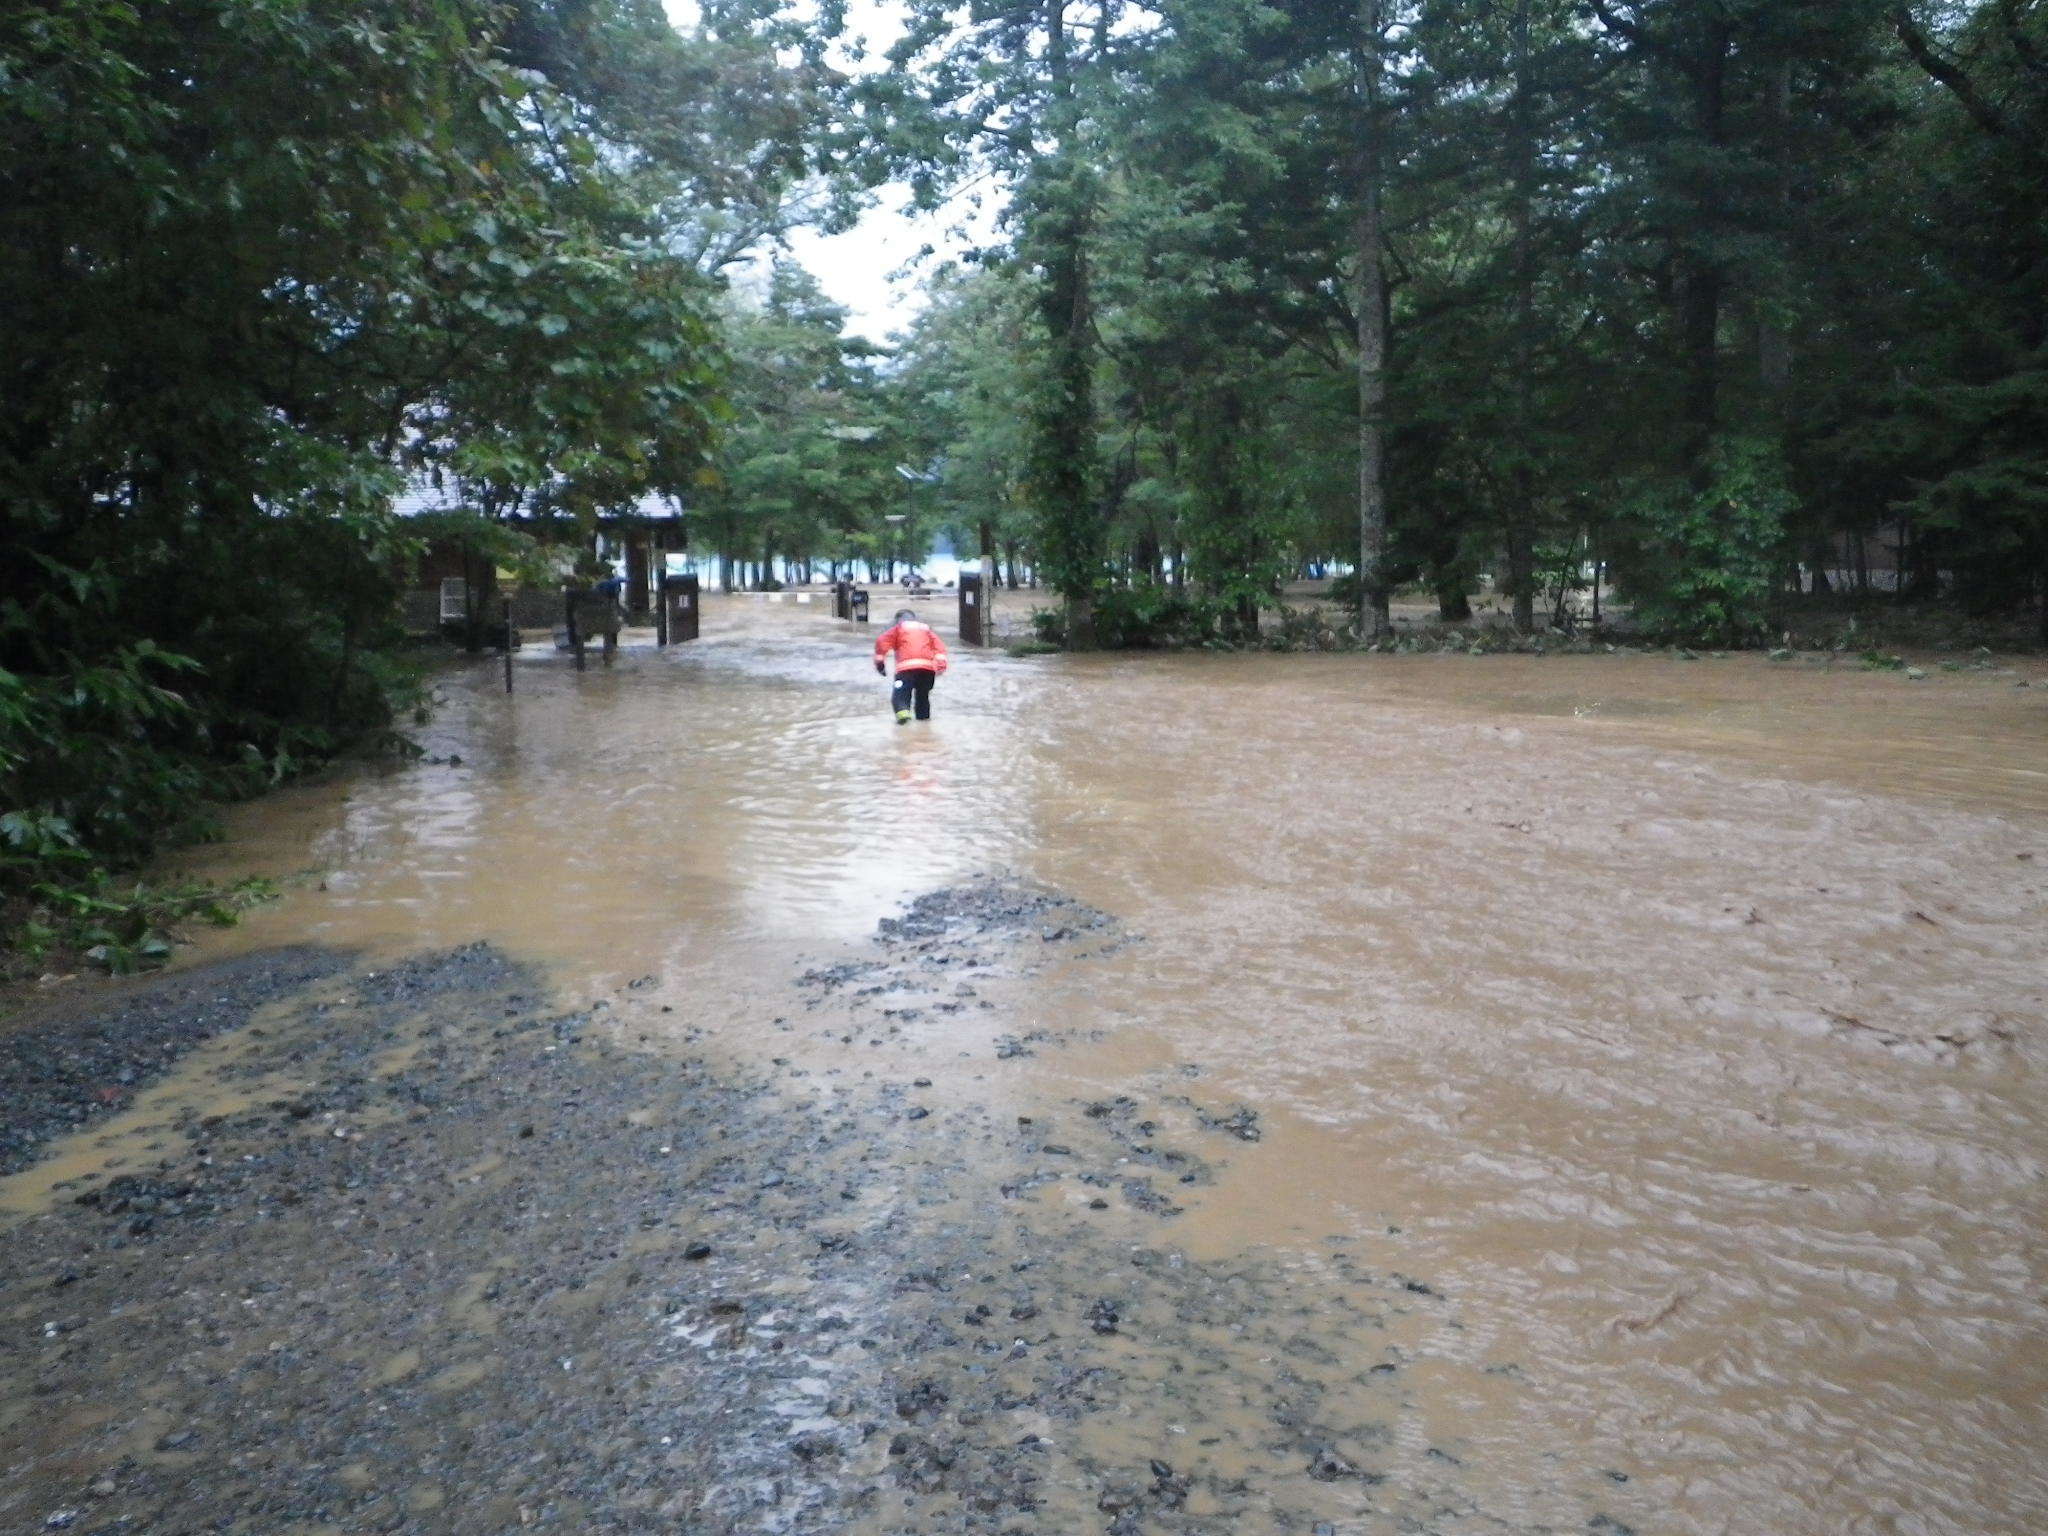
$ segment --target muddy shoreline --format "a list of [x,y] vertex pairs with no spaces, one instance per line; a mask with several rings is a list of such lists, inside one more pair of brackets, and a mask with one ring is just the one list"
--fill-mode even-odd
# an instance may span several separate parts
[[0,1030],[0,1178],[30,1165],[50,1139],[79,1130],[133,1102],[136,1092],[154,1083],[194,1046],[217,1035],[245,1027],[258,1009],[348,965],[348,955],[308,948],[235,957],[168,974],[143,986],[47,1001],[35,999]]
[[[1622,1530],[1640,1521],[1623,1468],[1567,1467],[1507,1505],[1406,1402],[1403,1373],[1429,1331],[1456,1326],[1456,1300],[1402,1267],[1398,1232],[1334,1240],[1311,1271],[1252,1253],[1227,1262],[1192,1260],[1175,1245],[1176,1201],[1259,1136],[1255,1106],[1209,1102],[1192,1063],[1182,1093],[1036,1104],[1022,1114],[1001,1081],[1020,1055],[1063,1049],[1058,1030],[1020,1037],[1005,1002],[1052,950],[1072,958],[1134,942],[1113,920],[1051,893],[988,881],[916,902],[860,955],[788,979],[786,1012],[759,1021],[793,1046],[758,1074],[636,1034],[630,996],[560,1007],[537,974],[480,945],[379,967],[249,956],[236,978],[282,991],[232,1056],[215,1035],[173,1069],[194,1104],[234,1081],[271,1095],[227,1115],[182,1114],[165,1098],[150,1166],[75,1180],[38,1213],[15,1217],[0,1265],[2,1523],[7,1529],[349,1531],[1100,1531]],[[875,1042],[944,1018],[973,1072],[936,1081],[873,1068]]]

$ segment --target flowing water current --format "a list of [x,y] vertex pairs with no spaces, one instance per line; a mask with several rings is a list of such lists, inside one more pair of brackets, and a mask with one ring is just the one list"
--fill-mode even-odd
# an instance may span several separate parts
[[[1818,659],[1591,657],[964,657],[939,687],[931,725],[892,726],[857,633],[810,607],[712,599],[704,640],[664,652],[639,645],[579,676],[551,651],[522,654],[510,698],[489,665],[447,676],[422,764],[295,788],[241,811],[198,869],[283,876],[288,892],[207,953],[304,941],[401,953],[484,938],[546,966],[567,996],[634,984],[737,1057],[791,1048],[759,1025],[795,966],[832,960],[920,892],[1003,870],[1112,914],[1142,942],[1039,974],[1013,1027],[1078,1033],[983,1092],[1041,1101],[1150,1090],[1199,1061],[1212,1092],[1256,1108],[1263,1131],[1166,1231],[1193,1258],[1261,1251],[1316,1287],[1333,1236],[1395,1237],[1402,1267],[1456,1300],[1459,1323],[1414,1343],[1405,1384],[1429,1434],[1475,1450],[1507,1512],[1558,1463],[1614,1468],[1658,1532],[2017,1532],[2048,1529],[2048,1317],[2042,1240],[2048,1131],[2048,670],[1982,667],[1911,679]],[[943,1087],[953,1055],[941,1030],[914,1045]]]

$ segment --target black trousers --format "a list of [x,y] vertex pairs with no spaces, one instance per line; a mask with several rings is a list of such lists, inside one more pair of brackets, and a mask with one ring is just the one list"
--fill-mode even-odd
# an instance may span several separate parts
[[892,708],[898,712],[911,707],[917,720],[928,720],[931,714],[930,699],[935,676],[931,670],[915,669],[897,673],[892,690]]

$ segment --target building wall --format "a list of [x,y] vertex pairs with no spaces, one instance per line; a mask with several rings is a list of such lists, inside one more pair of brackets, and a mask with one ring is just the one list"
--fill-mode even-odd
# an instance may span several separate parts
[[[520,629],[552,629],[564,622],[564,605],[560,592],[546,588],[528,587],[500,592],[500,599],[509,598],[512,604],[512,621]],[[413,634],[431,634],[439,629],[440,586],[437,580],[433,585],[411,588],[404,592],[401,605],[401,618],[407,632]],[[496,613],[484,614],[486,622],[495,622]]]

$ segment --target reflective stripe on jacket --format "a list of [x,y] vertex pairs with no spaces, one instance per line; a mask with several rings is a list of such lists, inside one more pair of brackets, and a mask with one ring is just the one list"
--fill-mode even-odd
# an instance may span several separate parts
[[927,671],[943,673],[948,667],[948,655],[944,643],[930,626],[918,621],[906,621],[894,625],[877,636],[874,656],[878,662],[892,650],[896,653],[896,672]]

